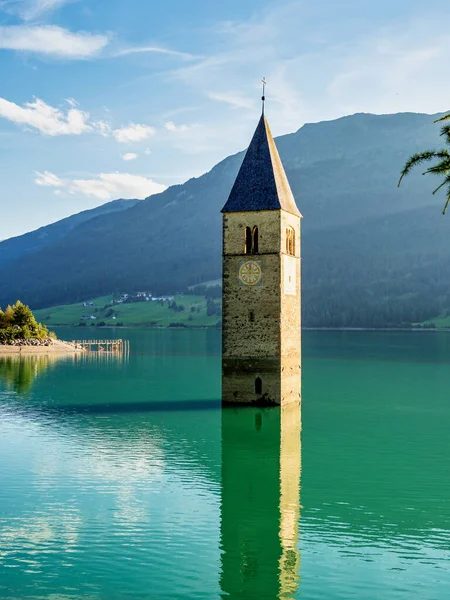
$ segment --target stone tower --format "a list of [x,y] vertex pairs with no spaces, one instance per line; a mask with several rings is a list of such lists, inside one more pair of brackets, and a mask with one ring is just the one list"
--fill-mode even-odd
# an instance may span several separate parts
[[300,212],[297,207],[266,119],[263,113],[223,210],[223,296],[222,397],[224,404],[283,404],[300,401],[301,360]]

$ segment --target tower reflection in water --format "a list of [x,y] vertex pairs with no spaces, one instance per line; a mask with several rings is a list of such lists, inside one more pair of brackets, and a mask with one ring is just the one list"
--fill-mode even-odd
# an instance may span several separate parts
[[301,432],[301,413],[298,404],[281,408],[268,408],[224,409],[222,415],[222,483],[221,536],[222,556],[221,589],[224,597],[231,600],[293,598],[300,584],[300,556],[298,545],[300,508]]

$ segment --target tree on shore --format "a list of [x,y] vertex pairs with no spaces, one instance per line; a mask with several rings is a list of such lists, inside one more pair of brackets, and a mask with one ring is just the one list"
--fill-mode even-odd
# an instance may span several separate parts
[[[427,169],[423,174],[433,174],[444,178],[439,185],[433,192],[433,195],[446,186],[446,201],[442,213],[445,214],[450,201],[450,152],[446,148],[438,150],[429,150],[414,154],[408,159],[404,166],[397,186],[400,187],[402,181],[405,176],[409,174],[414,167],[425,162],[435,161],[435,164]],[[450,146],[450,124],[446,123],[441,127],[441,136],[443,136],[447,145]],[[433,122],[439,122],[450,121],[450,112]]]
[[43,325],[37,322],[30,308],[18,300],[13,306],[8,306],[3,312],[0,307],[0,343],[11,343],[15,340],[20,339],[44,339],[50,336],[48,329]]

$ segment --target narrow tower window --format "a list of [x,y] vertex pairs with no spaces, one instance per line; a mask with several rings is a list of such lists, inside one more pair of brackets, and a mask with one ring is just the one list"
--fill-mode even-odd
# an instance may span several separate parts
[[258,226],[254,226],[252,232],[253,243],[252,246],[252,254],[257,254],[259,250],[258,230]]
[[250,311],[249,314],[249,320],[250,322],[254,322],[255,320],[255,316],[254,311]]
[[244,254],[251,254],[252,252],[252,232],[250,227],[246,227],[245,230],[245,237]]
[[286,253],[290,255],[295,256],[295,232],[293,228],[289,226],[286,230]]
[[255,393],[258,394],[262,394],[262,379],[259,377],[258,376],[255,380]]

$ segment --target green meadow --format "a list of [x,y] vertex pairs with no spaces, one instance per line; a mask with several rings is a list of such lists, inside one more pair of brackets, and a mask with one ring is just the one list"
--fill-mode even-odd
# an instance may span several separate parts
[[220,303],[216,300],[214,304],[215,314],[208,314],[207,301],[203,295],[175,295],[172,301],[157,301],[113,303],[113,295],[99,297],[91,299],[95,306],[84,306],[82,302],[66,305],[62,305],[34,311],[36,318],[48,327],[61,325],[86,327],[101,326],[132,326],[155,327],[216,327],[221,320]]
[[425,321],[419,324],[420,326],[428,328],[445,329],[450,328],[450,314],[443,314],[439,316]]

